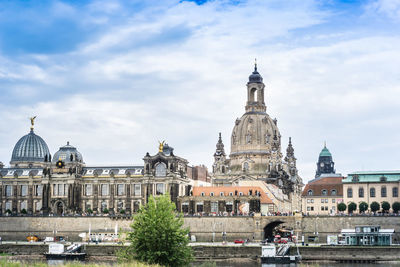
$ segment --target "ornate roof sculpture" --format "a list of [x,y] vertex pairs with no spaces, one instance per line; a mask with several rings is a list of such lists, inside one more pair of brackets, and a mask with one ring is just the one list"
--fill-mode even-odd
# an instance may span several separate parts
[[26,135],[19,139],[14,148],[12,154],[11,162],[10,163],[12,167],[24,166],[29,167],[27,166],[33,167],[35,166],[40,167],[44,161],[51,157],[50,154],[49,149],[45,141],[39,136],[34,133],[34,128],[33,128],[35,116],[34,118],[30,118],[31,124],[30,133]]

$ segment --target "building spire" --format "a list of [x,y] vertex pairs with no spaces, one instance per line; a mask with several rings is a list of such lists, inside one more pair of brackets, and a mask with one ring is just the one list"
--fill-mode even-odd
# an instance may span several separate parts
[[255,57],[255,63],[254,72],[257,72],[257,60]]

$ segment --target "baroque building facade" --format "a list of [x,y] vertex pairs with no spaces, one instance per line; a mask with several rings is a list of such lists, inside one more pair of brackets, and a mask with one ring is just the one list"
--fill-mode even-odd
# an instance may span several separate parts
[[241,181],[261,181],[268,184],[272,184],[276,186],[287,196],[284,210],[289,211],[301,210],[301,196],[302,180],[298,173],[296,165],[296,159],[294,155],[294,150],[290,137],[285,158],[281,151],[281,136],[278,126],[277,119],[272,119],[266,111],[267,109],[264,98],[266,88],[262,77],[257,70],[256,64],[254,70],[250,76],[246,87],[247,91],[247,101],[245,107],[245,112],[241,118],[236,119],[231,138],[231,149],[229,159],[225,153],[223,141],[220,134],[214,155],[213,172],[213,184],[223,186],[240,185]]
[[[173,148],[164,143],[160,145],[158,153],[152,157],[148,152],[144,158],[144,166],[86,166],[81,153],[68,142],[57,151],[52,158],[46,143],[39,135],[35,134],[32,120],[32,126],[30,132],[19,140],[14,147],[9,168],[5,168],[2,163],[0,167],[0,214],[5,215],[30,214],[32,215],[49,214],[59,215],[89,213],[106,214],[130,214],[136,212],[141,205],[146,203],[150,195],[169,193],[173,202],[177,203],[177,198],[188,193],[195,182],[202,174],[207,173],[204,166],[190,167],[187,160],[173,154]],[[188,169],[192,174],[188,177]]]

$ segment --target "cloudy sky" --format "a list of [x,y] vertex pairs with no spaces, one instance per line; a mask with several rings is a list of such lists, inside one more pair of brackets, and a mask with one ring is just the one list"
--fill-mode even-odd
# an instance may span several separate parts
[[45,140],[53,154],[68,141],[79,149],[88,165],[121,164],[140,164],[146,152],[157,153],[158,140],[165,140],[175,148],[175,154],[186,157],[192,165],[203,164],[211,168],[218,132],[221,132],[228,152],[231,132],[236,118],[243,114],[246,97],[246,83],[256,57],[267,88],[266,97],[267,111],[273,119],[277,117],[285,151],[288,138],[292,137],[300,173],[305,181],[313,178],[318,155],[325,141],[333,155],[337,171],[345,174],[358,170],[391,170],[400,168],[400,0],[342,1],[270,0],[181,1],[177,0],[97,1],[76,1],[1,1],[0,9],[0,160],[8,165],[13,147],[20,137],[29,132],[29,116],[37,115],[35,131]]

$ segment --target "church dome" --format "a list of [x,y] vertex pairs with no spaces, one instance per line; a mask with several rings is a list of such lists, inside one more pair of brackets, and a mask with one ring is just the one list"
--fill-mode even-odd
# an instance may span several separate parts
[[22,137],[16,144],[14,148],[12,153],[11,164],[22,162],[43,162],[46,158],[50,156],[50,152],[46,143],[40,136],[36,135],[32,129],[31,129],[30,133]]
[[52,163],[55,163],[60,160],[66,163],[78,162],[83,163],[83,159],[81,153],[77,151],[77,149],[73,146],[70,145],[68,141],[67,144],[67,145],[60,147],[60,149],[54,154],[53,158]]
[[272,120],[266,113],[262,114],[252,114],[246,113],[239,119],[237,119],[232,133],[231,148],[231,155],[240,153],[251,154],[255,153],[268,154],[275,151],[280,151],[280,140],[281,136],[278,128],[276,124],[276,120]]

